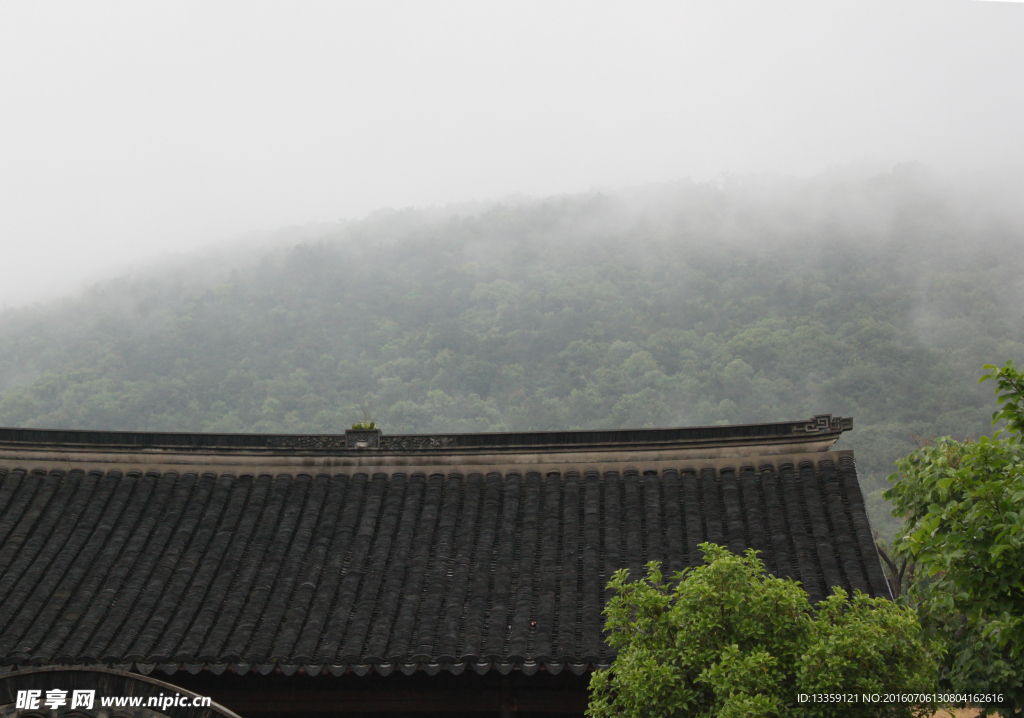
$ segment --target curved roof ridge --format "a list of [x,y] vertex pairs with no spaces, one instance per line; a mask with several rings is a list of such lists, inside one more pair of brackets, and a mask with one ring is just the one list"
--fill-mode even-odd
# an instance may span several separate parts
[[438,453],[495,452],[533,450],[555,451],[576,449],[629,448],[742,446],[778,443],[817,443],[831,439],[829,446],[844,432],[852,429],[852,419],[821,413],[807,420],[752,424],[662,428],[418,434],[384,434],[379,430],[348,430],[341,434],[240,434],[184,432],[114,431],[23,428],[0,428],[0,448],[7,447],[203,451],[261,453],[327,452]]

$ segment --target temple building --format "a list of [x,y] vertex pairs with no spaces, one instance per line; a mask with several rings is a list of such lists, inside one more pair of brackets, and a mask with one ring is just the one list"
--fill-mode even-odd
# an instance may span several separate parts
[[[204,434],[0,429],[0,716],[179,716],[186,718],[285,716],[582,716],[590,673],[615,659],[602,633],[609,578],[620,567],[639,577],[648,561],[660,561],[668,574],[701,563],[700,542],[717,542],[736,552],[755,547],[771,573],[798,579],[815,602],[838,586],[876,596],[890,596],[876,551],[851,451],[832,448],[852,420],[822,414],[808,421],[670,429],[423,435],[389,435],[356,429],[341,435]],[[46,695],[50,688],[147,697],[174,694],[211,697],[209,707],[75,707],[17,707],[17,695]]]

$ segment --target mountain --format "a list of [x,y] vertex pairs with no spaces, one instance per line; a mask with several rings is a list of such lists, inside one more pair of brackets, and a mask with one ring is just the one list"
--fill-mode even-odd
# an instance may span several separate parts
[[953,179],[914,164],[872,177],[742,178],[707,184],[683,182],[624,191],[419,210],[381,211],[362,220],[279,232],[276,247],[194,256],[97,285],[82,295],[0,313],[0,426],[238,432],[339,432],[368,412],[390,433],[637,427],[778,421],[829,413],[855,417],[855,431],[842,445],[855,449],[876,527],[888,532],[896,527],[879,495],[894,460],[931,436],[989,433],[993,389],[975,384],[982,364],[1024,359],[1024,222],[1020,174]]

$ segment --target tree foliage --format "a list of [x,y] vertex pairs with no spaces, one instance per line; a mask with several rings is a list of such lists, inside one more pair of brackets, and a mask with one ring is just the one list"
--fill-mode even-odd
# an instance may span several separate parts
[[915,612],[885,599],[873,599],[857,591],[852,598],[840,588],[813,608],[799,583],[770,576],[752,549],[740,557],[715,544],[701,544],[706,564],[679,574],[666,583],[656,562],[649,563],[647,577],[631,582],[625,569],[616,573],[609,585],[616,591],[606,610],[608,641],[619,653],[611,669],[595,672],[591,684],[590,718],[666,716],[710,718],[735,718],[751,716],[821,716],[910,717],[918,707],[907,704],[825,703],[799,700],[799,694],[856,694],[930,692],[935,681],[935,658],[923,641]]
[[985,704],[991,710],[1024,712],[1024,444],[1020,443],[1024,419],[1021,375],[1010,361],[1002,369],[988,364],[982,380],[994,379],[1000,408],[993,416],[993,425],[1006,421],[1009,434],[1001,438],[959,441],[945,437],[897,462],[898,472],[890,478],[898,482],[884,494],[893,502],[895,514],[906,519],[895,543],[896,550],[912,558],[926,579],[917,583],[914,598],[922,609],[926,626],[950,646],[942,675],[945,686],[954,692],[970,685],[972,692],[1003,694],[1003,701]]
[[1008,360],[1002,368],[990,364],[982,367],[988,371],[979,378],[979,384],[992,379],[996,384],[995,391],[999,408],[992,416],[992,423],[994,427],[1005,421],[1007,430],[1020,441],[1024,434],[1024,377],[1016,368],[1013,360]]

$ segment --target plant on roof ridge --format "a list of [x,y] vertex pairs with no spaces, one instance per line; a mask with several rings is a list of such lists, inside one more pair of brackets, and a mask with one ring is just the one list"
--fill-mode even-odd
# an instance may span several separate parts
[[378,427],[377,423],[370,415],[366,405],[362,405],[360,406],[363,416],[363,420],[360,422],[356,422],[352,424],[351,429],[356,430],[376,430]]

